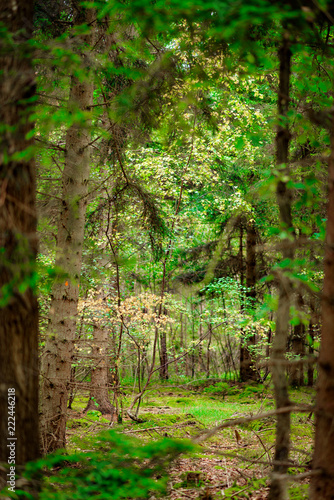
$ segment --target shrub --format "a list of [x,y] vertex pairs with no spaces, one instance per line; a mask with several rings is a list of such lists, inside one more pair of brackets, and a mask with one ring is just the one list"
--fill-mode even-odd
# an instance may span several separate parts
[[[81,452],[68,455],[58,452],[36,461],[27,464],[24,476],[31,483],[42,482],[41,490],[38,497],[41,500],[80,500],[92,499],[107,500],[115,500],[129,498],[147,498],[153,494],[163,494],[166,489],[167,477],[164,473],[169,463],[181,453],[195,449],[191,442],[181,441],[174,441],[167,439],[153,442],[143,445],[138,441],[111,430],[97,437],[97,449],[90,452]],[[15,493],[3,491],[8,498],[33,500],[35,497],[30,488],[30,492],[17,489]]]

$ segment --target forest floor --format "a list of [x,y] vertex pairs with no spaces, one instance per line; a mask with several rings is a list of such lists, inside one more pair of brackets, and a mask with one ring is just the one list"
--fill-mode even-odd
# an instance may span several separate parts
[[[196,451],[182,456],[172,463],[169,468],[168,499],[173,500],[200,499],[207,500],[247,498],[253,500],[261,500],[267,497],[270,471],[275,439],[275,418],[271,416],[260,420],[252,420],[241,425],[225,428],[199,444]],[[194,384],[190,386],[160,385],[149,389],[142,400],[139,416],[145,422],[137,423],[124,416],[123,423],[115,426],[120,432],[135,436],[144,442],[163,438],[193,438],[230,418],[250,417],[274,410],[274,401],[271,389],[262,385],[245,385],[239,384],[229,385],[224,381],[205,387]],[[289,492],[291,500],[307,498],[308,485],[306,480],[297,482],[293,480],[293,475],[307,472],[310,467],[314,427],[313,415],[306,413],[292,414],[292,447],[290,459],[294,467],[290,468],[291,479]],[[87,401],[87,395],[81,394],[76,397],[69,413],[68,428],[68,450],[91,450],[94,446],[92,437],[105,428],[110,428],[110,416],[93,410],[86,415],[82,413]],[[314,389],[302,388],[297,390],[291,390],[290,396],[293,403],[311,405],[314,397]],[[127,408],[132,398],[131,389],[123,398],[123,407]]]

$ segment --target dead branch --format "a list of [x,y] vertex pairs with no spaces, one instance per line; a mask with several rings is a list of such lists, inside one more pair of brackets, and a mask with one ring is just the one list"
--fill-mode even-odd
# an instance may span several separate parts
[[284,407],[264,413],[258,414],[253,416],[245,417],[234,419],[230,419],[219,425],[211,429],[206,431],[198,436],[194,438],[194,442],[199,443],[211,437],[219,432],[220,430],[237,425],[241,425],[248,422],[252,421],[259,420],[280,414],[295,412],[308,412],[313,411],[314,407],[307,405],[303,406],[288,406]]

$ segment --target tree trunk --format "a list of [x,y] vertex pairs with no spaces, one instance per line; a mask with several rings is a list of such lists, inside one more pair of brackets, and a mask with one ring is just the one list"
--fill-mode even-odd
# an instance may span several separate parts
[[[290,384],[294,387],[299,387],[304,385],[304,364],[302,360],[305,354],[305,325],[302,323],[298,323],[300,324],[294,326],[291,341],[291,353],[301,359],[300,363],[296,364],[295,362],[291,367],[290,372]],[[304,304],[302,296],[298,293],[298,305],[300,310]]]
[[[314,356],[314,349],[313,344],[315,335],[314,335],[317,323],[317,319],[315,301],[314,297],[311,297],[310,306],[311,315],[308,332],[309,337],[311,341],[309,345],[308,352],[310,356]],[[314,363],[309,363],[307,371],[307,387],[313,387],[314,381]]]
[[200,312],[199,319],[199,334],[198,355],[198,365],[199,373],[202,372],[206,372],[206,368],[205,363],[203,357],[203,346],[202,344],[204,335],[203,328],[202,317],[203,309],[203,305],[202,301],[199,305]]
[[[36,270],[35,266],[37,249],[35,194],[35,164],[33,158],[27,159],[24,153],[32,146],[32,140],[25,137],[33,131],[33,124],[29,119],[35,91],[35,77],[29,44],[33,23],[33,3],[19,0],[15,2],[3,2],[0,14],[0,20],[13,36],[16,45],[10,45],[6,54],[3,41],[0,62],[0,121],[2,128],[0,136],[0,244],[2,251],[0,255],[0,382],[0,415],[1,419],[0,434],[0,461],[8,463],[9,453],[15,454],[15,463],[20,465],[39,456],[38,393],[38,308],[33,286],[36,280]],[[12,154],[21,159],[12,159]]]
[[97,410],[104,414],[114,414],[114,408],[110,401],[108,390],[108,369],[110,365],[108,353],[108,348],[109,340],[108,329],[94,324],[93,343],[92,351],[93,367],[91,373],[91,383],[90,398],[84,412],[86,412],[91,409]]
[[209,334],[208,339],[207,350],[206,369],[206,375],[208,379],[210,376],[210,350],[212,338],[212,324],[210,323],[208,323],[208,330]]
[[[84,412],[86,412],[91,409],[97,410],[104,414],[110,414],[114,417],[115,409],[110,401],[109,390],[113,385],[118,386],[118,381],[116,381],[116,372],[111,370],[111,359],[113,358],[115,362],[113,368],[117,366],[117,351],[115,333],[111,331],[113,328],[107,319],[109,308],[108,297],[117,297],[118,287],[117,269],[114,269],[115,272],[110,276],[104,274],[108,268],[110,261],[110,255],[107,251],[108,235],[116,234],[117,228],[117,220],[112,211],[111,203],[105,203],[108,208],[108,213],[102,211],[97,232],[98,239],[103,242],[98,249],[98,253],[94,256],[93,260],[95,264],[99,269],[103,270],[99,278],[100,283],[95,296],[95,300],[100,300],[100,311],[104,313],[104,317],[98,319],[94,319],[93,331],[92,352],[91,386],[89,400]],[[113,256],[116,262],[117,257],[117,253],[113,247]],[[115,268],[115,262],[110,265]]]
[[[287,115],[289,103],[289,91],[291,64],[291,56],[289,34],[285,31],[279,54],[279,75],[278,110],[280,123],[276,134],[277,162],[283,177],[277,182],[276,195],[279,208],[281,228],[290,234],[291,238],[285,238],[285,244],[282,252],[284,259],[293,259],[293,248],[290,241],[294,233],[292,224],[291,205],[292,196],[283,175],[289,176],[288,157],[290,134],[287,122]],[[284,365],[289,326],[289,315],[291,288],[290,281],[281,276],[279,287],[279,298],[276,322],[276,329],[271,352],[271,366],[276,404],[276,408],[286,407],[290,405],[286,373]],[[275,454],[274,459],[278,462],[288,462],[290,443],[290,413],[277,414],[276,427]],[[268,498],[270,500],[286,500],[288,496],[286,482],[278,476],[287,472],[287,465],[274,464],[274,472]]]
[[167,329],[163,328],[160,334],[160,379],[163,380],[168,380],[168,368],[167,343],[167,339],[166,330]]
[[[75,123],[68,129],[66,137],[66,145],[65,164],[62,177],[62,206],[58,225],[56,259],[56,266],[66,273],[67,277],[59,277],[52,289],[49,321],[45,349],[42,360],[42,396],[41,435],[43,452],[48,453],[65,446],[66,410],[71,369],[74,347],[82,256],[87,198],[87,188],[90,169],[90,133],[89,128],[90,124],[87,119],[84,128],[81,124]],[[93,84],[91,79],[82,81],[72,75],[69,102],[69,109],[74,111],[79,110],[86,112],[93,103]],[[96,16],[92,10],[84,10],[78,7],[75,21],[77,25],[84,22],[91,26]],[[92,44],[94,33],[80,36],[82,43]],[[88,64],[86,56],[82,54],[84,65]]]
[[70,383],[69,395],[68,404],[68,409],[72,409],[72,405],[74,401],[75,395],[75,387],[76,385],[75,380],[76,370],[76,366],[72,366],[71,368]]
[[[246,265],[246,285],[247,289],[246,294],[248,308],[253,309],[256,296],[256,288],[255,290],[256,281],[256,228],[253,220],[247,223],[247,237],[246,248],[247,252]],[[255,369],[254,355],[252,349],[256,341],[255,335],[248,336],[244,339],[241,339],[240,354],[240,377],[241,381],[255,381],[259,379]]]
[[328,500],[334,498],[334,431],[333,427],[334,415],[334,119],[331,128],[331,153],[328,166],[329,184],[329,198],[327,210],[327,219],[324,266],[324,284],[322,298],[322,333],[319,360],[319,373],[316,403],[316,416],[315,447],[313,461],[313,469],[322,473],[311,477],[310,500]]
[[[161,380],[168,380],[169,377],[168,372],[168,364],[167,343],[167,335],[166,328],[162,326],[162,330],[160,334],[160,372],[159,370]],[[166,316],[167,312],[164,308],[164,313]]]

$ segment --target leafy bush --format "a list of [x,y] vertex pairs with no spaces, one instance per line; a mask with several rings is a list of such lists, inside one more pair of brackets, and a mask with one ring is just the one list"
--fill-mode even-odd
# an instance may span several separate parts
[[234,387],[230,386],[227,382],[221,381],[223,382],[219,382],[212,386],[208,387],[203,390],[203,392],[212,395],[220,395],[224,396],[229,395],[234,395],[239,393],[241,389]]
[[[23,477],[35,483],[42,480],[42,487],[38,497],[41,500],[83,500],[90,499],[109,500],[147,498],[153,494],[162,494],[166,490],[167,476],[163,473],[172,460],[182,453],[195,449],[191,442],[181,441],[174,441],[166,439],[143,445],[138,441],[111,430],[97,437],[97,449],[91,452],[74,453],[67,456],[59,452],[27,464]],[[32,500],[36,497],[30,492],[17,489],[15,493],[4,491],[7,497],[17,499],[27,499]]]
[[263,384],[258,384],[256,385],[248,385],[242,390],[241,395],[245,397],[248,396],[254,397],[255,394],[260,395],[263,393],[264,389],[264,388]]

